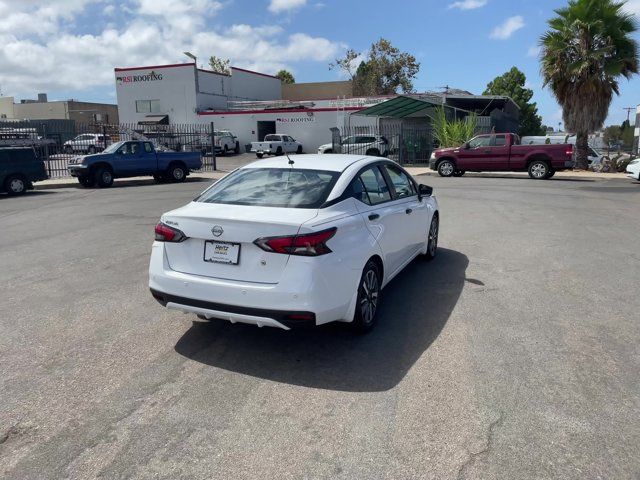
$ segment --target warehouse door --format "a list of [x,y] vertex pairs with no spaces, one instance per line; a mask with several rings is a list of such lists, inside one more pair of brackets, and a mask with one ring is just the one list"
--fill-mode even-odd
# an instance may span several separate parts
[[258,121],[257,124],[258,141],[263,141],[265,136],[271,134],[276,134],[276,121]]

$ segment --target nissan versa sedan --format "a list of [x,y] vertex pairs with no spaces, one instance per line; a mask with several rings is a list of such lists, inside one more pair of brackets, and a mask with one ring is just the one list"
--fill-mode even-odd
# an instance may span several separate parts
[[439,219],[438,205],[430,187],[417,184],[409,174],[394,162],[382,158],[351,155],[298,155],[290,159],[284,156],[256,162],[236,170],[210,187],[188,205],[164,214],[156,226],[149,271],[149,283],[152,295],[166,308],[199,315],[202,319],[220,319],[288,330],[297,326],[318,325],[336,321],[350,323],[358,331],[369,331],[375,324],[383,287],[417,256],[433,259],[437,251]]

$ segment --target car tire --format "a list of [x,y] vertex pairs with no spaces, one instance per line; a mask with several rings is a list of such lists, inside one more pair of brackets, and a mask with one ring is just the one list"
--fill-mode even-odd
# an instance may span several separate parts
[[530,163],[528,169],[528,173],[531,178],[537,180],[547,179],[550,170],[549,166],[547,162],[543,160],[535,160]]
[[462,177],[466,172],[467,171],[461,170],[456,170],[453,174],[454,177]]
[[94,174],[94,179],[96,184],[101,188],[107,188],[112,186],[114,181],[113,174],[110,168],[104,167],[99,167]]
[[437,166],[437,170],[438,174],[442,177],[452,177],[457,170],[454,164],[451,160],[442,160]]
[[296,154],[302,154],[303,152],[302,146],[300,145],[297,147]]
[[427,249],[424,257],[428,262],[434,259],[437,253],[438,242],[439,226],[439,215],[434,215],[431,222],[428,233],[427,238]]
[[550,170],[546,178],[549,179],[553,177],[555,175],[556,171],[554,170]]
[[95,186],[95,179],[89,175],[83,175],[78,177],[78,181],[80,185],[86,188],[90,188]]
[[328,149],[323,152],[325,154],[333,154],[333,149]]
[[367,262],[364,268],[358,287],[356,307],[352,327],[356,332],[365,333],[373,329],[376,323],[377,317],[377,312],[379,308],[381,287],[382,282],[380,269],[377,262],[372,259]]
[[240,146],[239,142],[236,142],[235,145],[234,152],[235,154],[239,154],[240,152]]
[[222,151],[222,156],[228,156],[229,150],[227,145],[225,145]]
[[166,176],[174,183],[180,183],[186,180],[187,173],[186,168],[180,164],[174,164],[169,166],[168,172]]
[[27,189],[27,182],[25,178],[21,175],[11,175],[7,177],[4,183],[4,188],[7,193],[11,196],[17,196],[26,193]]
[[276,156],[280,156],[284,154],[283,153],[282,147],[278,147],[275,154]]
[[166,178],[164,174],[160,173],[157,173],[153,175],[154,180],[159,184],[166,183]]
[[264,154],[262,153],[256,153],[256,157],[260,159],[263,158]]
[[380,152],[379,150],[374,148],[375,149],[368,149],[365,154],[367,156],[380,157]]

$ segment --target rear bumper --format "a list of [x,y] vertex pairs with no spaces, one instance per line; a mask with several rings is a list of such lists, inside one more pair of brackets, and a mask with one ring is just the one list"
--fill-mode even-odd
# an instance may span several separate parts
[[207,277],[174,271],[169,265],[162,242],[154,242],[149,267],[149,287],[154,297],[168,308],[195,313],[208,317],[263,326],[273,326],[286,329],[303,325],[318,325],[335,321],[352,321],[351,309],[361,271],[348,269],[344,262],[336,258],[335,263],[326,265],[321,272],[314,264],[314,259],[302,257],[291,258],[279,282],[274,284],[256,283]]
[[298,327],[315,325],[315,314],[311,312],[275,310],[255,308],[222,304],[171,295],[151,289],[152,296],[162,305],[170,309],[181,311],[185,313],[193,313],[204,316],[208,319],[217,319],[226,320],[232,323],[246,323],[255,325],[259,327],[268,326],[288,330]]

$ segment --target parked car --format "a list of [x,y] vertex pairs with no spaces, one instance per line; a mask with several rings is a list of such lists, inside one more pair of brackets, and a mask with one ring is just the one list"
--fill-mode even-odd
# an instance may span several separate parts
[[33,189],[33,183],[37,181],[46,180],[48,177],[44,163],[36,154],[33,148],[9,148],[0,148],[0,191],[6,192],[10,195],[20,195],[25,193],[29,189]]
[[157,151],[151,141],[121,141],[113,144],[99,154],[75,157],[70,160],[67,166],[68,171],[84,186],[89,187],[96,185],[100,187],[108,187],[112,185],[115,178],[119,178],[139,176],[152,176],[159,182],[169,181],[178,182],[184,181],[191,171],[200,169],[202,165],[200,152],[165,152]]
[[630,161],[626,168],[627,177],[640,181],[640,157],[639,159],[635,159]]
[[521,145],[518,135],[507,133],[495,134],[479,135],[470,140],[460,147],[437,149],[430,161],[430,168],[437,171],[442,177],[461,176],[467,171],[527,171],[532,179],[550,179],[557,171],[574,168],[573,145],[566,144]]
[[265,155],[282,155],[286,153],[294,153],[301,154],[303,151],[302,145],[290,136],[282,134],[269,134],[264,137],[264,141],[260,142],[252,142],[251,152],[255,152],[257,157],[261,158]]
[[419,184],[401,167],[389,160],[351,155],[305,155],[289,160],[281,158],[258,161],[238,169],[213,185],[185,207],[165,213],[156,226],[149,271],[149,285],[153,296],[166,308],[197,314],[204,319],[216,319],[289,329],[299,326],[318,325],[335,321],[351,323],[357,330],[366,331],[373,327],[380,304],[380,290],[418,255],[431,259],[436,255],[439,220],[438,204],[430,187]]
[[340,146],[340,152],[333,152],[333,143],[321,145],[318,149],[319,154],[339,153],[346,154],[357,154],[380,157],[381,156],[386,157],[389,153],[389,142],[384,136],[363,135],[358,136],[352,136],[342,139]]
[[109,135],[97,134],[81,134],[63,144],[63,151],[68,154],[77,153],[84,153],[91,154],[102,151],[107,147],[112,144],[111,138]]

